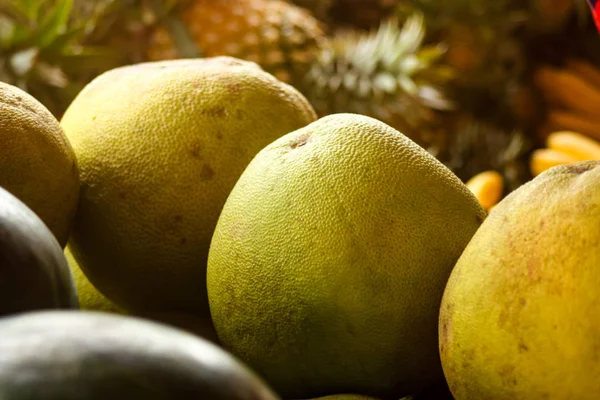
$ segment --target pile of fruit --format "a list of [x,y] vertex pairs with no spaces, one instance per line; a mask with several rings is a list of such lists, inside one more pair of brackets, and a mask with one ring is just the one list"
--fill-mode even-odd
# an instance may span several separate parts
[[[479,111],[466,97],[479,95],[485,98],[507,83],[506,76],[469,74],[495,58],[489,53],[483,61],[456,44],[447,52],[425,35],[425,25],[447,38],[461,36],[460,28],[436,18],[427,1],[413,1],[408,10],[398,1],[379,0],[365,13],[357,0],[352,12],[341,12],[351,1],[183,0],[151,8],[168,22],[152,29],[147,59],[105,69],[71,87],[75,94],[41,90],[48,83],[31,71],[53,71],[44,58],[67,42],[70,1],[61,1],[45,18],[39,9],[26,18],[41,18],[54,34],[27,38],[25,27],[12,33],[23,42],[47,46],[30,58],[20,49],[0,63],[0,400],[150,399],[271,400],[486,400],[591,399],[600,389],[596,312],[600,303],[600,142],[600,74],[592,61],[567,61],[563,68],[529,65],[531,81],[545,108],[537,122],[500,127],[494,117]],[[545,15],[546,24],[530,26],[545,34],[569,23],[532,0],[530,14]],[[457,0],[456,20],[474,10]],[[5,9],[27,11],[32,3],[14,1]],[[517,99],[532,92],[519,86]]]
[[[36,99],[12,85],[0,84],[0,116],[2,141],[0,211],[2,270],[0,397],[8,399],[150,398],[267,399],[351,398],[355,396],[445,398],[467,399],[582,399],[598,389],[594,309],[598,303],[598,219],[600,207],[600,161],[580,161],[550,168],[494,205],[488,188],[477,198],[457,176],[419,145],[387,124],[364,115],[341,113],[319,118],[304,95],[251,62],[225,57],[139,63],[102,73],[79,93],[59,123]],[[550,148],[574,155],[587,148],[583,139],[570,133],[549,137]]]

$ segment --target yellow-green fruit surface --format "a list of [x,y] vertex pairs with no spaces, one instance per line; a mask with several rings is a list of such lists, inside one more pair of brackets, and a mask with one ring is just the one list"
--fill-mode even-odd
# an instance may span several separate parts
[[456,400],[543,400],[580,400],[596,398],[600,392],[600,211],[600,161],[590,161],[551,168],[513,192],[494,208],[464,252],[453,271],[444,295],[440,315],[440,348],[444,371],[450,388]]
[[39,101],[21,89],[0,81],[0,185],[23,202],[38,215],[54,235],[62,248],[66,245],[77,205],[79,190],[79,177],[76,158],[72,148],[57,120]]
[[179,60],[147,63],[118,68],[102,74],[85,87],[66,111],[61,123],[74,148],[80,163],[82,187],[80,205],[76,216],[70,247],[80,266],[94,285],[118,305],[133,311],[178,311],[208,315],[206,292],[206,260],[211,237],[220,212],[227,196],[246,166],[259,150],[276,138],[313,121],[316,117],[313,109],[298,91],[269,75],[255,64],[226,57]]
[[64,254],[74,278],[81,310],[98,311],[113,313],[126,314],[126,312],[112,302],[96,289],[87,278],[78,265],[71,252],[68,246],[64,249]]
[[443,376],[436,343],[438,312],[443,291],[451,269],[486,214],[477,200],[461,181],[436,159],[402,134],[382,122],[361,115],[337,114],[325,117],[277,140],[261,151],[249,165],[232,191],[221,214],[211,245],[207,274],[210,308],[218,336],[223,345],[258,371],[284,398],[310,398],[339,393],[360,393],[388,398],[413,393]]

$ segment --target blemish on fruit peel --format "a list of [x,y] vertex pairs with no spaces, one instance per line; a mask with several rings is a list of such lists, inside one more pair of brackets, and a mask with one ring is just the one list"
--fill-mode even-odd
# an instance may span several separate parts
[[310,136],[311,135],[305,134],[303,134],[295,141],[289,146],[293,149],[304,146],[309,140]]

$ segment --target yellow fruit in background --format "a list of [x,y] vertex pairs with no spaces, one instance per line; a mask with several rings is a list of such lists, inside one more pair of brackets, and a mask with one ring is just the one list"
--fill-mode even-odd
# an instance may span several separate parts
[[532,151],[530,162],[530,169],[533,176],[537,176],[543,172],[553,167],[566,164],[571,164],[579,161],[576,157],[561,150],[543,148]]
[[465,184],[471,191],[479,201],[485,210],[489,210],[495,206],[501,198],[504,190],[504,179],[502,175],[496,171],[491,170],[480,173],[474,176],[465,183]]
[[360,393],[388,397],[414,393],[442,377],[438,351],[437,323],[439,306],[446,281],[455,262],[486,215],[475,197],[453,173],[421,147],[384,123],[365,116],[349,114],[338,114],[326,117],[274,141],[259,153],[249,165],[232,191],[220,216],[210,248],[207,278],[211,314],[221,343],[262,375],[285,398],[310,398],[336,393]]
[[600,347],[598,341],[600,330],[600,241],[600,161],[585,161],[551,168],[510,194],[497,205],[470,242],[453,270],[443,297],[440,315],[440,349],[445,376],[456,400],[505,400],[524,399],[583,400],[594,398],[600,391]]
[[134,312],[180,311],[208,315],[205,278],[207,253],[215,224],[227,196],[246,166],[259,150],[278,137],[312,122],[316,117],[308,101],[294,88],[277,80],[255,64],[226,57],[145,63],[118,68],[102,74],[85,87],[66,111],[61,123],[78,157],[81,173],[81,198],[70,244],[71,251],[92,283],[118,305]]
[[576,132],[568,131],[558,131],[549,134],[546,140],[546,144],[547,148],[537,149],[531,154],[530,167],[532,174],[536,176],[548,169],[558,165],[571,164],[579,161],[594,160],[600,159],[600,143],[591,138]]
[[578,161],[595,160],[600,160],[600,143],[597,141],[581,134],[575,132],[563,131],[550,133],[547,139],[547,147],[555,150],[562,151],[572,156],[577,158]]
[[79,299],[80,309],[85,310],[97,311],[126,314],[126,312],[109,300],[92,285],[79,267],[70,250],[67,246],[64,251],[65,256],[73,275],[77,290],[78,297]]
[[38,215],[54,235],[63,248],[66,244],[77,205],[79,186],[79,178],[76,158],[72,148],[57,120],[40,102],[24,91],[14,86],[0,82],[0,185],[23,202]]

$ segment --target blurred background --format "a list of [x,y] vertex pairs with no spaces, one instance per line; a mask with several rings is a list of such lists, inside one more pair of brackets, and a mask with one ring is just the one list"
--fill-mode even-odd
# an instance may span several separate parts
[[257,62],[262,68],[299,89],[311,102],[320,115],[343,112],[366,114],[384,121],[419,143],[466,181],[485,171],[495,171],[502,179],[502,193],[508,193],[549,166],[572,161],[575,157],[563,149],[547,149],[550,133],[569,131],[589,140],[600,140],[600,38],[585,0],[135,0],[0,0],[0,80],[17,86],[31,93],[60,119],[67,106],[86,83],[105,70],[128,64],[165,59],[227,55]]

